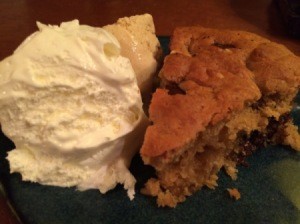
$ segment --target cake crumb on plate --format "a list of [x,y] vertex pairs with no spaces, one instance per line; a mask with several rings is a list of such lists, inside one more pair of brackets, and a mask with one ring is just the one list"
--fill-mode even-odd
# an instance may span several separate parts
[[241,197],[241,195],[237,188],[227,188],[228,194],[229,192],[230,197],[236,200],[239,200]]

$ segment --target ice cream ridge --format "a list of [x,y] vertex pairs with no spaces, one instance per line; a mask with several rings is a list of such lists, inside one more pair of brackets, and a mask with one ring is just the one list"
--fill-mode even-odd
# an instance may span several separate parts
[[[20,173],[25,181],[37,182],[41,184],[65,187],[75,186],[80,190],[99,189],[102,194],[113,188],[119,183],[123,185],[132,200],[134,196],[135,179],[128,169],[132,158],[140,146],[148,120],[144,113],[141,92],[146,93],[145,80],[150,79],[156,71],[157,63],[155,59],[159,52],[159,43],[156,37],[152,17],[147,14],[120,19],[119,23],[125,22],[126,26],[118,24],[108,26],[116,32],[120,29],[132,42],[120,41],[107,29],[93,27],[85,25],[80,25],[78,20],[63,23],[59,26],[49,26],[37,23],[39,30],[28,37],[15,51],[12,55],[3,60],[0,64],[0,117],[1,127],[4,134],[14,142],[16,148],[9,152],[7,157],[10,167],[10,171]],[[136,57],[136,55],[146,55],[152,59],[148,64]],[[143,30],[144,36],[133,35],[135,29]],[[144,72],[137,74],[136,70],[141,71],[141,65],[146,68]],[[138,47],[133,49],[132,43]]]

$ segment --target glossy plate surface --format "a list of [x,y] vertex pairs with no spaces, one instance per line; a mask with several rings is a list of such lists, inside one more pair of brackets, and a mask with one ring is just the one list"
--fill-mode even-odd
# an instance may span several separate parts
[[[142,195],[138,192],[149,176],[153,175],[153,170],[149,167],[144,166],[139,156],[135,157],[131,166],[131,170],[137,179],[136,194],[134,201],[130,201],[122,187],[120,186],[104,195],[95,190],[80,192],[73,188],[66,188],[52,187],[26,182],[22,182],[20,174],[9,174],[8,164],[5,159],[7,150],[13,149],[13,144],[1,133],[0,138],[0,176],[10,200],[23,222],[29,224],[58,224],[69,223],[76,224],[82,223],[86,224],[93,223],[101,224],[108,223],[162,223],[166,224],[191,223],[246,223],[300,223],[300,154],[288,147],[280,146],[275,146],[259,150],[252,156],[247,159],[249,167],[240,166],[237,180],[233,181],[221,170],[218,183],[219,187],[215,190],[203,189],[187,199],[184,203],[178,205],[175,209],[165,208],[158,208],[154,199]],[[227,188],[238,188],[241,194],[241,200],[235,201],[228,196]],[[300,98],[298,96],[293,114],[296,125],[300,123],[300,102]],[[169,39],[161,36],[160,40],[166,53]]]

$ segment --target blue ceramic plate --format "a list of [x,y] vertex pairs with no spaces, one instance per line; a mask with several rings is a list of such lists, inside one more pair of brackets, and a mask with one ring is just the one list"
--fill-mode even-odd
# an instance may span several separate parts
[[[157,208],[155,199],[140,194],[139,191],[145,182],[154,173],[151,168],[143,165],[139,156],[135,157],[131,166],[131,170],[137,179],[136,194],[134,201],[130,201],[122,187],[120,186],[104,195],[100,194],[98,190],[91,190],[80,192],[73,188],[64,188],[45,186],[27,182],[22,182],[19,174],[9,174],[8,164],[5,159],[7,151],[13,148],[13,144],[1,133],[0,140],[0,177],[6,189],[9,198],[23,222],[29,224],[75,224],[134,223],[173,224],[184,223],[220,223],[224,224],[245,223],[253,224],[262,223],[300,223],[300,154],[288,147],[276,146],[258,150],[253,156],[248,158],[249,167],[239,167],[238,179],[234,182],[221,170],[218,182],[219,186],[215,191],[204,188],[173,209],[167,208]],[[238,188],[242,197],[237,202],[230,198],[226,188]],[[300,108],[296,104],[293,114],[296,123],[300,125]],[[160,40],[166,53],[169,39],[161,36]],[[295,100],[300,104],[300,96]]]

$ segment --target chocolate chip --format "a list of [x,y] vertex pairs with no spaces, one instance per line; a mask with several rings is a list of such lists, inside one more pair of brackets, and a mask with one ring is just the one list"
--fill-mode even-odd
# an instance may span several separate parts
[[282,114],[279,118],[279,122],[281,125],[285,125],[287,122],[291,120],[291,116],[290,113],[286,112],[288,113]]
[[171,82],[167,84],[166,84],[165,88],[168,90],[168,94],[171,95],[179,94],[184,95],[186,94],[186,92],[180,88],[177,84],[178,83]]
[[290,113],[285,113],[280,116],[278,120],[274,117],[273,116],[268,118],[268,124],[264,132],[261,132],[257,130],[254,130],[249,134],[244,130],[239,131],[237,134],[237,142],[238,146],[242,147],[242,151],[238,153],[232,152],[229,156],[232,160],[237,162],[237,164],[246,166],[250,165],[245,162],[245,158],[250,155],[254,153],[259,147],[264,147],[268,144],[272,143],[272,139],[275,135],[277,133],[281,132],[285,127],[286,123],[290,121],[291,117]]
[[264,98],[260,98],[260,99],[251,105],[252,109],[253,109],[257,110],[265,106],[266,104],[266,100],[265,102]]
[[258,130],[254,130],[250,132],[249,142],[253,145],[258,148],[258,147],[262,147],[266,145],[267,137],[264,133],[258,131]]

